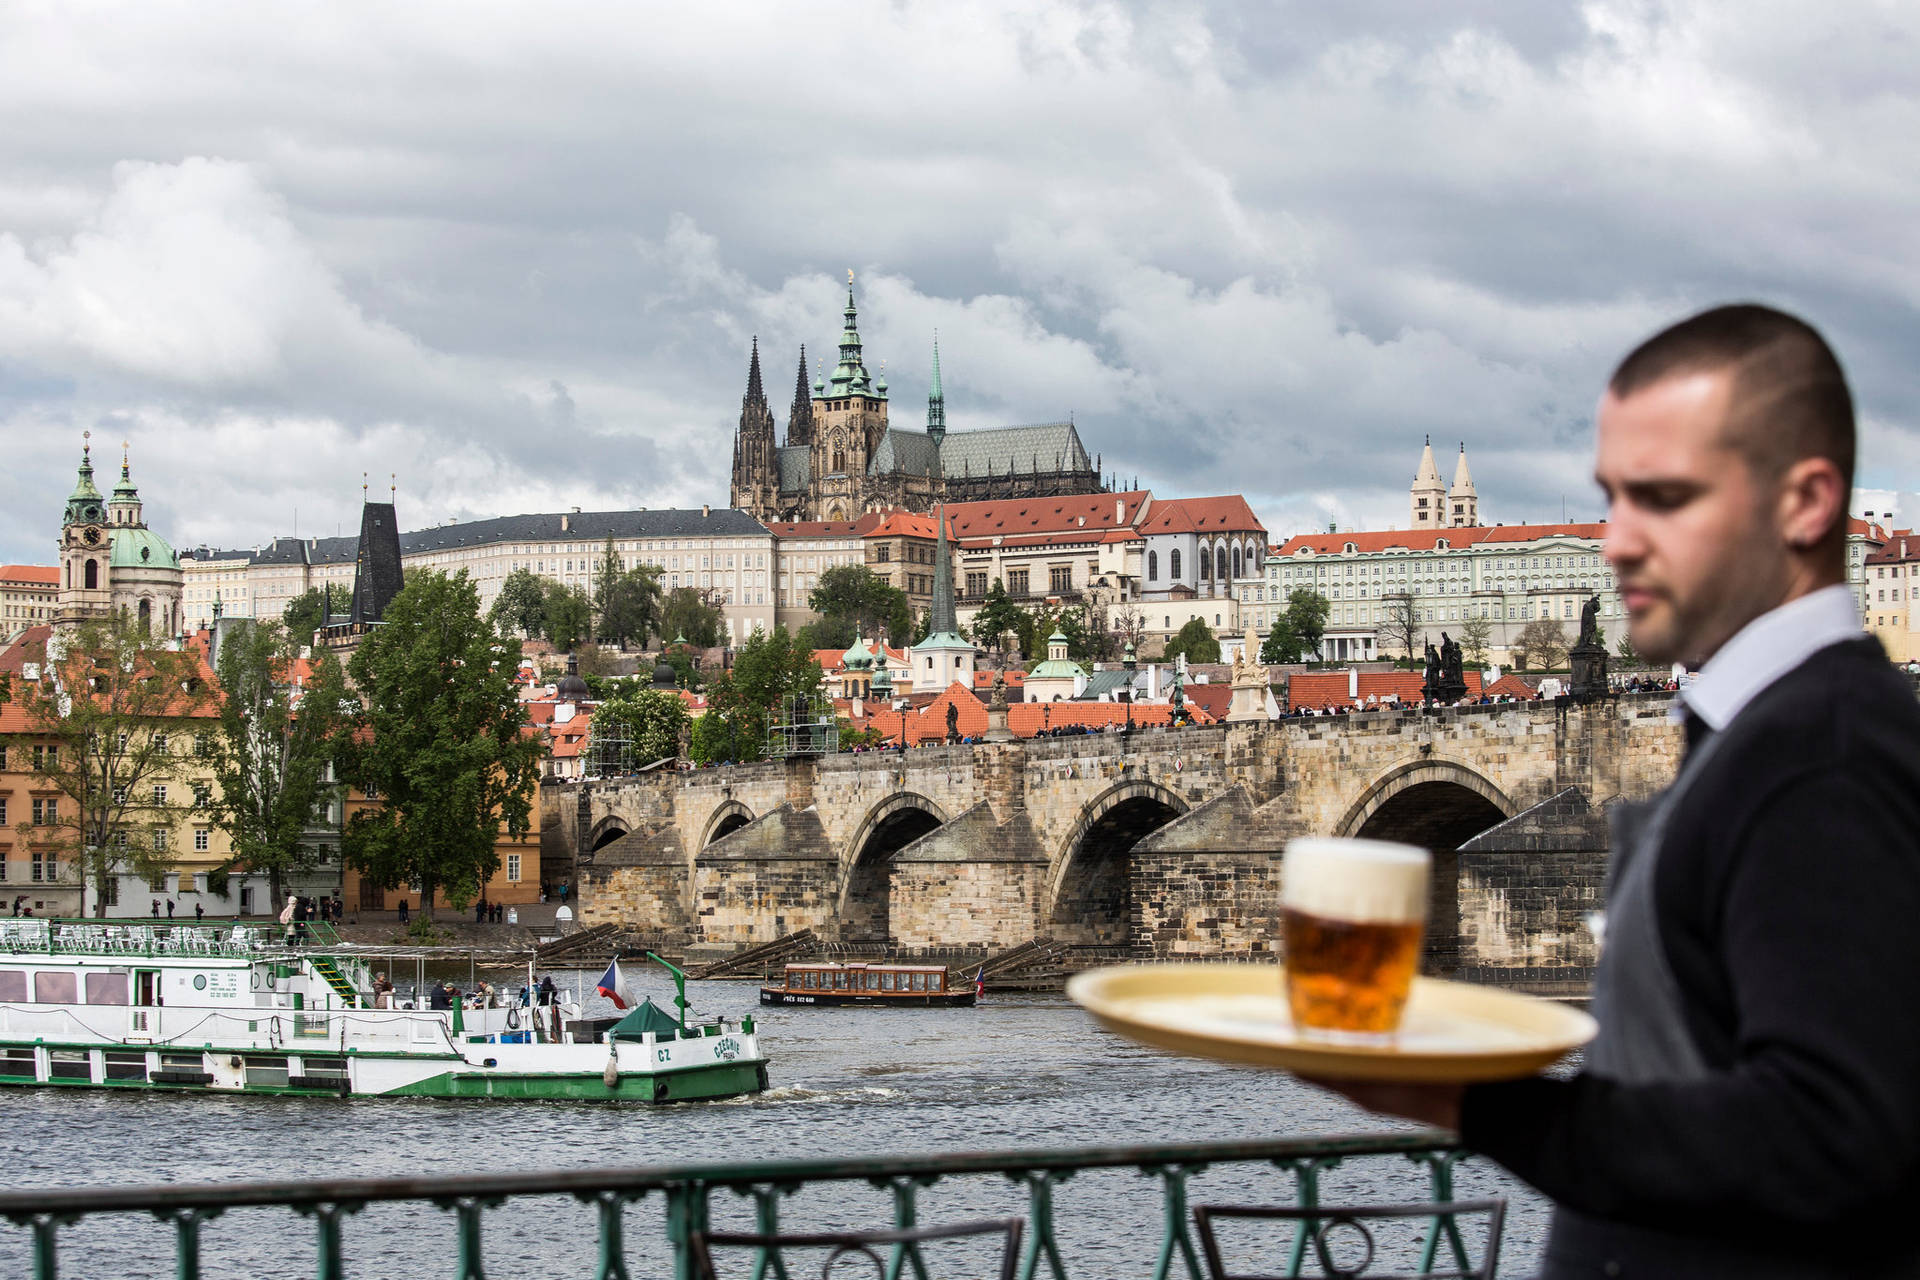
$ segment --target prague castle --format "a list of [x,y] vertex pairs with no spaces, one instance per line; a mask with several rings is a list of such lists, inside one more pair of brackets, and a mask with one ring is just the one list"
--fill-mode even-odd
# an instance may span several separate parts
[[865,365],[850,282],[836,366],[809,386],[806,353],[802,348],[784,445],[776,441],[776,422],[765,395],[756,340],[734,446],[730,505],[763,521],[844,521],[884,510],[931,511],[935,503],[1103,493],[1098,460],[1089,456],[1071,422],[954,432],[936,445],[946,426],[937,343],[934,352],[926,430],[906,430],[889,425],[888,387],[884,376],[871,376]]

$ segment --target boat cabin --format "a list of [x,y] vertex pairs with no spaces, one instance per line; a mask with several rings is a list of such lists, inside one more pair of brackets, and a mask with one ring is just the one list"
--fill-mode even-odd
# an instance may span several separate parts
[[976,993],[971,983],[962,982],[957,991],[947,966],[859,962],[803,962],[786,964],[778,981],[769,981],[762,989],[762,1004],[833,1004],[866,1003],[919,1005],[940,1004],[972,1004]]

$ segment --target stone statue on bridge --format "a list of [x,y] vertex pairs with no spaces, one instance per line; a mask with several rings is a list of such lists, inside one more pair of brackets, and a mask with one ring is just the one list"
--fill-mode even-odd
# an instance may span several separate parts
[[1426,651],[1426,675],[1423,690],[1424,696],[1428,702],[1454,703],[1465,697],[1467,690],[1463,669],[1464,663],[1462,649],[1444,630],[1438,650],[1429,642]]
[[946,712],[946,743],[951,744],[959,744],[960,736],[958,732],[958,713],[957,704],[949,701]]
[[1599,595],[1593,595],[1583,604],[1580,629],[1577,645],[1583,647],[1602,647],[1598,619],[1600,604]]
[[1568,652],[1570,672],[1570,694],[1576,701],[1587,702],[1603,697],[1609,692],[1608,653],[1602,640],[1599,623],[1600,598],[1594,594],[1583,604],[1578,642]]

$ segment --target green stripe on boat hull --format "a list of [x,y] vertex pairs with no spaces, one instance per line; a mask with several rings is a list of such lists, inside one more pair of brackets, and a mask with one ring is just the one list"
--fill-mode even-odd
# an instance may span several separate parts
[[423,1096],[445,1098],[504,1098],[600,1101],[667,1102],[722,1098],[756,1092],[766,1088],[765,1066],[760,1062],[740,1062],[672,1072],[621,1075],[616,1087],[609,1088],[601,1077],[563,1076],[476,1071],[441,1074],[388,1091],[384,1096]]

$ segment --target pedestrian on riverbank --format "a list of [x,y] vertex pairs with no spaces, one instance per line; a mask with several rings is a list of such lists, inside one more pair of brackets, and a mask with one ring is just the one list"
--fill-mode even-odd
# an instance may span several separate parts
[[1701,665],[1678,699],[1687,745],[1674,785],[1648,805],[1615,805],[1605,938],[1592,1004],[1601,1028],[1577,1077],[1467,1086],[1354,1086],[1341,1090],[1363,1105],[1460,1130],[1464,1146],[1492,1157],[1556,1200],[1543,1280],[1612,1276],[1811,1277],[1920,1276],[1920,1241],[1906,1216],[1920,1193],[1920,1026],[1910,1014],[1920,935],[1920,702],[1860,623],[1847,582],[1847,512],[1855,455],[1854,406],[1838,361],[1813,328],[1774,310],[1742,305],[1705,312],[1650,339],[1621,363],[1599,404],[1596,476],[1609,501],[1606,556],[1616,573],[1634,647],[1651,662]]
[[403,899],[398,902],[397,911],[398,924],[407,925],[410,921],[409,906],[408,900]]

